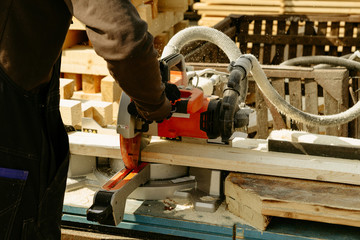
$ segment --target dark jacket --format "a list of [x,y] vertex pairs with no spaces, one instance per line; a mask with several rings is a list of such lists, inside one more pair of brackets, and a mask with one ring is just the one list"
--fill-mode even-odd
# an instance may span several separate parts
[[108,64],[109,71],[122,88],[135,102],[140,113],[149,120],[160,120],[168,116],[171,107],[164,94],[164,87],[161,83],[157,53],[153,46],[153,38],[147,31],[147,25],[139,16],[135,8],[129,0],[31,0],[0,0],[0,66],[15,83],[26,90],[36,91],[41,85],[49,81],[53,66],[61,53],[62,46],[73,15],[85,24],[88,36],[97,54],[104,58]]

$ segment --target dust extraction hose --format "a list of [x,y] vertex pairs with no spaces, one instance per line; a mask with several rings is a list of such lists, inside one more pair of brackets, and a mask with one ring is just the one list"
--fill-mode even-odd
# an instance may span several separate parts
[[[181,49],[186,43],[197,40],[201,40],[208,41],[213,43],[223,50],[231,62],[237,60],[240,56],[248,58],[252,64],[252,75],[259,88],[265,96],[279,111],[295,121],[310,125],[332,126],[346,123],[354,119],[360,115],[360,101],[348,110],[338,114],[321,116],[304,112],[294,107],[284,100],[272,86],[269,81],[260,64],[255,56],[251,54],[246,54],[242,55],[239,49],[231,39],[223,33],[213,28],[197,26],[184,29],[173,36],[163,51],[162,58],[172,53],[179,53]],[[360,64],[350,60],[337,58],[333,60],[318,58],[319,60],[313,64],[324,63],[339,65],[343,60],[354,69],[360,69]],[[320,60],[326,60],[325,62],[321,62]],[[307,64],[312,63],[307,60]]]

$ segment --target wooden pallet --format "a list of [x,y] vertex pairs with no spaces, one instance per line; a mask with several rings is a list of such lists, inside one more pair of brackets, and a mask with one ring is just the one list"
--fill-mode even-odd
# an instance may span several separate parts
[[[241,52],[254,54],[262,64],[279,64],[284,61],[295,57],[313,55],[324,55],[339,56],[351,53],[360,47],[359,36],[360,17],[347,15],[339,16],[323,16],[315,15],[311,16],[297,15],[277,15],[273,16],[263,15],[248,16],[230,15],[214,27],[223,32],[240,45]],[[349,85],[346,80],[347,76],[343,75],[343,86],[337,89],[339,94],[343,95],[343,101],[333,95],[329,98],[328,93],[332,85],[317,87],[318,84],[301,77],[301,81],[289,72],[289,75],[284,77],[291,79],[285,86],[297,92],[293,94],[290,100],[296,107],[312,113],[330,114],[337,113],[341,109],[347,108],[346,103],[351,96],[349,107],[357,101],[358,97],[351,89],[358,89],[358,80],[356,73],[350,72],[353,81]],[[182,49],[182,53],[186,58],[186,62],[228,63],[228,59],[222,50],[210,43],[198,41],[190,44]],[[360,136],[359,132],[358,121],[352,121],[348,130],[344,128],[321,130],[308,130],[312,131],[341,136],[346,135],[352,137]],[[250,89],[256,96],[257,110],[261,119],[266,119],[267,113],[266,106],[270,106],[259,91]],[[269,73],[268,77],[273,78],[272,83],[281,95],[285,96],[283,79],[278,83],[277,77]],[[314,104],[307,100],[308,94],[326,98],[326,103],[319,109],[318,104]],[[259,133],[256,137],[266,138],[268,134],[267,125],[259,122]],[[298,124],[291,124],[296,129],[306,129]],[[279,119],[283,117],[274,116],[277,112],[272,110],[274,120]],[[345,105],[335,108],[340,102],[344,101]],[[284,127],[281,123],[278,127]],[[301,100],[305,97],[305,102]]]
[[[271,216],[315,221],[360,227],[360,200],[358,196],[360,193],[360,186],[325,182],[320,177],[317,181],[303,180],[296,178],[287,178],[276,176],[270,176],[232,172],[228,175],[225,181],[225,190],[226,200],[229,210],[236,215],[241,217],[251,225],[261,230],[265,230],[268,225],[271,221]],[[358,153],[360,144],[360,140],[350,138],[327,136],[305,132],[295,131],[281,130],[272,132],[268,140],[268,152],[282,152],[291,153],[294,155],[306,155],[353,159],[359,159]]]
[[360,227],[360,200],[358,197],[360,193],[360,187],[351,185],[339,184],[279,177],[238,173],[230,173],[227,177],[225,183],[225,189],[226,201],[231,212],[245,220],[251,225],[261,230],[265,230],[271,220],[271,216],[307,220],[337,224]]

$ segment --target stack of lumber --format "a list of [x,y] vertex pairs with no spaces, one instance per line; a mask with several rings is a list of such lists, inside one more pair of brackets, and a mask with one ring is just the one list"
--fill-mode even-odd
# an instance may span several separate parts
[[198,3],[194,3],[194,9],[197,10],[199,15],[201,15],[201,19],[199,20],[198,25],[205,26],[213,26],[222,20],[227,16],[231,14],[249,15],[262,14],[279,14],[283,13],[283,0],[261,0],[257,1],[239,0],[202,0]]
[[[95,53],[91,43],[87,37],[85,25],[75,18],[74,18],[66,37],[63,47],[61,69],[61,110],[65,124],[80,127],[82,117],[91,117],[101,126],[113,125],[116,120],[121,91],[120,87],[110,75],[108,71],[106,61]],[[149,1],[137,0],[132,0],[133,5],[136,7],[141,18],[147,22],[149,31],[154,37],[154,44],[160,55],[164,47],[173,35],[177,32],[189,26],[189,21],[184,19],[184,12],[186,12],[191,1],[185,0],[153,0]]]
[[356,0],[337,1],[333,0],[266,0],[256,1],[234,0],[201,0],[200,2],[194,4],[194,9],[197,10],[201,17],[198,24],[205,26],[213,26],[227,16],[231,14],[253,15],[260,14],[316,14],[323,15],[346,14],[360,14],[360,2]]

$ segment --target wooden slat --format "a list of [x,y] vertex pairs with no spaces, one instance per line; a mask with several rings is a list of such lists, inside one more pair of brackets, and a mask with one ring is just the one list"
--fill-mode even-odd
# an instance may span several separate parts
[[[331,35],[337,37],[339,36],[339,32],[340,22],[332,22],[331,25]],[[337,47],[335,46],[330,46],[330,48],[329,55],[334,56],[338,56],[338,54]]]
[[[319,22],[318,25],[317,35],[322,36],[326,36],[327,26],[327,22]],[[325,46],[321,44],[319,42],[316,44],[315,55],[324,55],[325,51]]]
[[256,115],[257,131],[256,138],[262,139],[266,139],[269,133],[268,126],[268,109],[266,105],[266,102],[262,93],[258,87],[256,86],[255,90],[255,94],[256,106],[255,104]]
[[[276,44],[275,55],[271,63],[275,65],[282,63],[284,60],[284,52],[285,44]],[[286,22],[284,21],[278,21],[277,26],[277,35],[275,36],[283,37],[286,33],[285,34]]]
[[[327,115],[335,114],[339,112],[338,110],[339,106],[337,101],[328,93],[325,90],[324,92],[324,106],[325,104],[324,114]],[[326,130],[326,134],[329,135],[338,136],[340,132],[340,130],[338,126],[334,126],[336,127],[327,127]]]
[[[296,108],[300,110],[302,110],[302,94],[301,83],[301,79],[291,78],[289,80],[289,90],[290,104]],[[292,129],[302,129],[302,124],[300,123],[293,122],[291,123]]]
[[[344,36],[347,37],[352,37],[354,33],[354,26],[356,26],[352,23],[346,22],[345,25],[345,32]],[[348,54],[352,52],[350,46],[344,46],[343,48],[342,55],[344,55]]]
[[[272,45],[270,44],[265,43],[264,46],[263,64],[270,64],[271,60],[271,51]],[[265,26],[265,35],[270,37],[272,36],[273,22],[272,20],[267,20]]]
[[[275,130],[282,129],[286,129],[286,122],[284,121],[284,117],[278,112],[275,106],[274,106],[270,103],[267,104],[267,105],[272,115],[273,119],[273,129]],[[279,95],[285,99],[285,82],[284,78],[271,78],[271,81],[272,85],[274,88],[279,94]]]
[[[252,47],[252,54],[259,59],[260,63],[263,63],[263,58],[260,58],[260,44],[258,43],[254,43]],[[254,25],[254,34],[259,34],[261,33],[261,29],[262,21],[260,20],[255,20]]]
[[[307,35],[311,36],[314,35],[314,22],[308,21],[305,24],[305,30],[304,34]],[[309,56],[313,55],[312,52],[312,45],[314,44],[307,44],[307,42],[305,42],[305,44],[303,46],[303,56]]]
[[[316,82],[312,79],[305,79],[305,112],[318,115],[318,86]],[[316,126],[307,126],[309,125],[305,126],[305,130],[312,133],[318,133],[320,129]]]
[[[287,42],[292,44],[289,44],[289,53],[288,58],[291,59],[297,57],[297,45],[292,41]],[[289,35],[296,36],[298,35],[298,22],[291,22],[291,24],[289,28]]]

